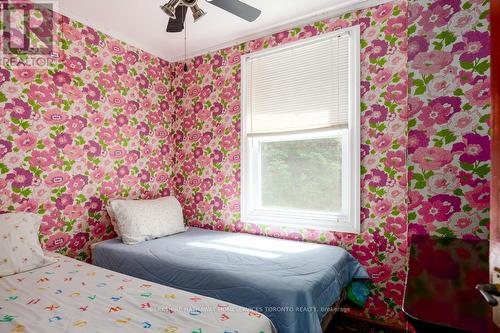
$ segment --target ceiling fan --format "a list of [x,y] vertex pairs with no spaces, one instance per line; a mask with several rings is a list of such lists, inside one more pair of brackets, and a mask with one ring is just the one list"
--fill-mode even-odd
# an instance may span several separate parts
[[[206,14],[198,5],[198,0],[170,0],[160,8],[170,17],[167,28],[167,32],[181,32],[184,28],[184,24],[188,7],[192,12],[193,18],[195,22]],[[222,9],[247,21],[252,22],[261,14],[260,10],[238,0],[205,0],[210,4],[214,5]]]

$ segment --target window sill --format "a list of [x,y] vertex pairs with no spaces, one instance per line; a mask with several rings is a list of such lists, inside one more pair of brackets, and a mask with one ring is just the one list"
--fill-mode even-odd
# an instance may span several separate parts
[[359,223],[349,221],[347,217],[339,218],[322,218],[318,217],[314,218],[302,216],[285,215],[265,214],[267,215],[254,213],[255,214],[242,215],[241,221],[245,223],[251,223],[261,225],[267,225],[279,228],[287,228],[300,230],[303,229],[310,229],[335,232],[352,233],[356,234],[360,233]]

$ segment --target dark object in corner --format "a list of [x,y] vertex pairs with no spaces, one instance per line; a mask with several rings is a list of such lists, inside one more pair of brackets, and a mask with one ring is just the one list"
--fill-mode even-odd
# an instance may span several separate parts
[[324,333],[392,333],[407,333],[403,328],[393,327],[386,324],[382,322],[375,322],[371,320],[348,315],[343,313],[339,313],[330,323],[330,324],[324,331]]
[[471,240],[431,237],[423,235],[413,235],[410,246],[410,258],[403,305],[403,311],[407,320],[415,329],[417,333],[435,332],[446,333],[472,332],[476,333],[489,332],[497,332],[493,323],[491,313],[491,308],[476,288],[477,284],[487,282],[489,278],[488,261],[489,242],[485,240]]

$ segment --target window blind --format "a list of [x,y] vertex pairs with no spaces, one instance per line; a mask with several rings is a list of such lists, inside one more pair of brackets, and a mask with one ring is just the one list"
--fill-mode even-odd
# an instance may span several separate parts
[[248,135],[270,134],[332,128],[348,128],[349,97],[349,67],[350,34],[344,34],[330,37],[260,55],[250,58],[247,68],[247,99],[249,114]]

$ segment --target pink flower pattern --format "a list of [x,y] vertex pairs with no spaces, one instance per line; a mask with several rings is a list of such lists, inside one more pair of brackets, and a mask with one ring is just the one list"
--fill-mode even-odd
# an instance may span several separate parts
[[[409,221],[409,235],[415,233],[454,237],[488,238],[489,217],[490,145],[490,85],[489,78],[490,58],[488,9],[489,1],[441,0],[429,2],[415,0],[410,2],[409,11],[419,15],[410,15],[409,30],[409,45],[413,45],[409,54],[410,84],[410,108],[408,161],[410,200],[419,197],[419,202],[410,202]],[[444,89],[436,89],[435,83],[445,82]],[[449,28],[449,21],[457,28]]]
[[[402,325],[401,307],[406,273],[408,236],[413,233],[476,238],[488,238],[489,182],[489,83],[488,1],[442,0],[398,0],[372,8],[361,10],[261,38],[190,59],[186,74],[181,62],[171,64],[60,15],[59,63],[48,70],[0,68],[0,210],[37,212],[42,215],[41,240],[45,248],[88,261],[90,243],[116,236],[104,209],[111,198],[149,198],[175,194],[182,203],[186,220],[192,226],[343,246],[366,267],[375,284],[365,310],[358,310],[362,316]],[[243,223],[240,219],[240,105],[240,55],[355,25],[361,25],[362,232],[357,235],[303,228],[299,230]]]
[[[170,170],[172,163],[172,152],[161,148],[173,144],[169,136],[154,134],[163,131],[169,133],[172,122],[168,107],[171,103],[167,89],[157,90],[144,88],[140,85],[168,87],[170,80],[170,67],[169,63],[84,26],[63,16],[57,16],[60,28],[58,55],[61,62],[46,70],[7,67],[0,69],[0,182],[0,210],[37,212],[42,215],[41,240],[46,249],[59,252],[82,260],[89,260],[89,247],[91,243],[116,236],[104,208],[109,199],[120,197],[142,198],[169,195],[171,191]],[[20,87],[8,95],[8,83]],[[155,180],[161,174],[160,181]],[[120,53],[126,50],[126,55]]]
[[[188,73],[183,72],[183,63],[173,64],[173,80],[176,121],[174,125],[176,149],[174,171],[176,194],[184,207],[185,216],[189,225],[218,230],[259,234],[274,237],[342,246],[351,251],[368,270],[374,281],[374,288],[364,315],[401,324],[402,292],[387,291],[386,284],[390,283],[400,291],[404,288],[407,243],[406,230],[406,162],[405,158],[408,90],[406,60],[407,5],[405,1],[397,1],[372,8],[358,11],[237,45],[188,60]],[[239,153],[240,145],[240,55],[288,43],[356,24],[361,25],[362,138],[362,233],[358,235],[308,229],[277,228],[269,225],[258,225],[241,222],[239,201],[240,167]]]

